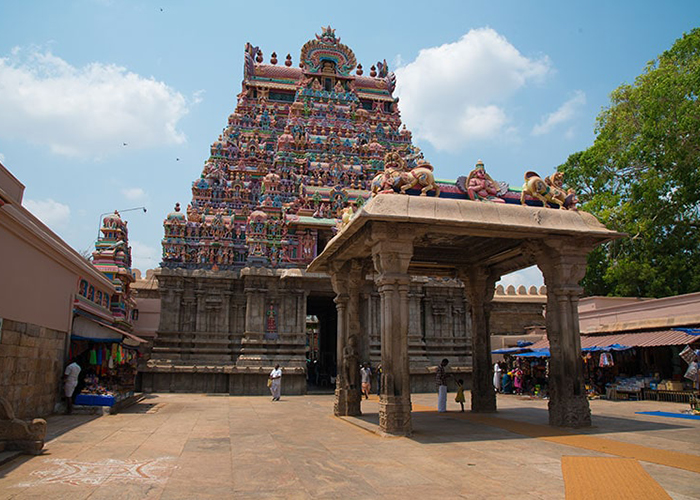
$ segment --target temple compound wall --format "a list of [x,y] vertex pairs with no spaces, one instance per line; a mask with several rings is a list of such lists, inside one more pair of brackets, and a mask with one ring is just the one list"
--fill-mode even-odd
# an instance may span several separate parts
[[[286,394],[302,394],[306,392],[308,344],[306,327],[307,315],[315,312],[306,306],[316,298],[326,298],[326,312],[335,316],[330,278],[322,274],[311,275],[298,270],[274,270],[262,268],[247,268],[240,271],[194,271],[162,269],[156,272],[161,296],[161,316],[157,342],[153,348],[148,366],[142,374],[143,390],[157,392],[201,392],[243,394],[264,394],[269,368],[279,362],[285,371],[284,388]],[[468,300],[460,280],[413,277],[409,291],[409,349],[412,392],[434,391],[433,368],[444,358],[450,359],[452,369],[468,381],[471,373],[471,330]],[[499,294],[495,296],[491,321],[494,334],[522,335],[526,327],[545,324],[542,311],[547,296],[538,293],[525,296]],[[362,287],[358,320],[367,340],[358,346],[359,360],[377,366],[381,361],[380,296],[369,275]],[[323,332],[321,351],[334,354],[324,370],[335,377],[335,327]]]
[[56,330],[30,323],[4,320],[0,340],[0,387],[2,387],[2,394],[14,409],[18,418],[26,418],[52,414],[57,398],[57,389],[60,385],[67,335],[65,331]]

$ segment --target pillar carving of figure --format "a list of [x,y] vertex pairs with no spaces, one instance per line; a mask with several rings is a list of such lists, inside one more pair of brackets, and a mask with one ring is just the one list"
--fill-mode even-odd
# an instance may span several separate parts
[[[360,415],[360,388],[354,387],[356,379],[353,364],[358,365],[356,337],[352,336],[349,330],[348,305],[350,301],[349,279],[350,263],[345,262],[331,269],[331,282],[336,296],[334,300],[337,311],[337,372],[335,393],[334,412],[336,416]],[[357,366],[358,373],[359,377],[359,366]]]
[[465,292],[470,304],[470,309],[472,333],[472,356],[473,364],[471,398],[471,412],[493,412],[497,411],[496,402],[496,396],[493,385],[493,369],[491,361],[490,315],[496,282],[501,277],[484,266],[472,266],[459,270],[459,277],[464,282]]
[[391,227],[373,231],[372,257],[376,273],[375,280],[381,299],[381,340],[382,380],[379,408],[380,429],[388,434],[407,435],[411,433],[411,409],[408,343],[409,301],[410,278],[408,270],[413,251],[412,235],[399,234]]
[[581,348],[578,309],[578,303],[583,289],[578,284],[585,274],[586,268],[586,257],[594,245],[586,241],[569,241],[561,239],[552,239],[539,244],[531,243],[529,249],[543,274],[547,292],[546,330],[550,345],[549,406],[549,425],[576,428],[592,425],[590,409],[583,385],[583,370],[580,356]]

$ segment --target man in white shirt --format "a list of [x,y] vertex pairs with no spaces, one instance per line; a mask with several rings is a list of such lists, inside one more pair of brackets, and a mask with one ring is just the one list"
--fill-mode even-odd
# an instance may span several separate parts
[[281,382],[282,370],[279,364],[276,364],[274,369],[271,372],[269,378],[271,382],[270,386],[270,390],[272,395],[272,401],[279,401],[281,394]]
[[73,394],[77,385],[79,375],[81,371],[81,367],[72,359],[71,362],[66,368],[64,372],[64,392],[67,402],[67,407],[66,414],[71,414],[73,409]]

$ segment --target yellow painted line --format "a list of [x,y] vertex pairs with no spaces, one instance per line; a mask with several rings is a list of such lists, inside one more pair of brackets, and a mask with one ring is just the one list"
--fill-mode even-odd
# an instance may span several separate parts
[[[449,412],[450,417],[463,419],[476,423],[499,428],[518,434],[555,443],[617,456],[668,466],[693,472],[700,473],[700,456],[650,447],[582,434],[576,434],[560,428],[516,421],[485,414]],[[436,412],[435,407],[413,404],[413,412]]]
[[617,500],[667,500],[672,499],[666,492],[641,466],[638,461],[626,458],[590,457],[584,456],[562,456],[562,469],[565,486],[565,500],[597,500],[603,498],[613,498]]

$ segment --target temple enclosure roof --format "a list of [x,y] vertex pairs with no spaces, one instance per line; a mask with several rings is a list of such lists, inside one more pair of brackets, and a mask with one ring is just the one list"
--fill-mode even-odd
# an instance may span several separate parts
[[457,267],[483,264],[503,275],[532,265],[525,242],[536,242],[555,236],[573,240],[584,239],[590,247],[625,235],[609,230],[592,215],[585,212],[492,203],[482,203],[464,200],[380,194],[367,203],[354,217],[350,223],[329,242],[323,251],[308,267],[310,272],[325,272],[335,262],[370,256],[372,244],[376,239],[375,231],[390,227],[399,234],[412,234],[414,249],[409,270],[411,274],[442,276],[455,276]]

